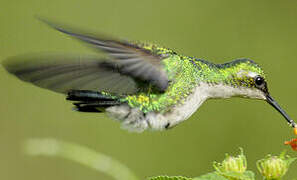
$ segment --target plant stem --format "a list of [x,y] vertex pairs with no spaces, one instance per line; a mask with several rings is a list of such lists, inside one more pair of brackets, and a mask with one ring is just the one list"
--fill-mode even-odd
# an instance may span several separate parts
[[118,161],[106,155],[97,152],[90,149],[89,148],[72,143],[60,141],[53,139],[28,139],[25,144],[25,149],[28,154],[35,156],[39,155],[59,157],[67,159],[81,164],[89,167],[106,174],[112,177],[117,180],[138,180],[134,173],[124,165]]

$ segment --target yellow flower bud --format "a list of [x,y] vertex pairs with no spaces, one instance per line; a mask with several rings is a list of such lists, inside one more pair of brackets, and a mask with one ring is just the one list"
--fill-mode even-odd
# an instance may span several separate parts
[[247,162],[246,158],[243,154],[242,149],[240,154],[239,155],[234,157],[235,156],[226,155],[226,158],[220,163],[215,162],[214,165],[214,167],[219,174],[231,172],[233,172],[242,174],[246,171],[247,167]]
[[278,179],[282,178],[286,173],[288,171],[289,165],[296,159],[283,155],[285,154],[283,154],[278,157],[279,156],[272,156],[270,155],[263,159],[258,161],[257,164],[258,169],[260,172],[267,180]]

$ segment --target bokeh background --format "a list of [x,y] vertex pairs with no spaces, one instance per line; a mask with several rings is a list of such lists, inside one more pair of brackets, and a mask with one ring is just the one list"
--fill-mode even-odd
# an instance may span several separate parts
[[[34,158],[24,155],[21,146],[25,139],[36,137],[50,137],[85,145],[95,150],[111,156],[125,164],[141,178],[164,174],[171,175],[183,175],[191,177],[212,171],[212,161],[223,159],[226,152],[237,153],[239,147],[243,147],[248,158],[248,169],[256,170],[255,161],[269,153],[278,154],[286,148],[291,156],[297,156],[290,148],[283,145],[284,140],[292,138],[293,134],[283,118],[271,107],[266,102],[236,98],[225,100],[209,100],[188,120],[167,132],[157,132],[131,133],[121,129],[119,124],[109,119],[103,114],[92,114],[76,113],[71,110],[72,106],[63,96],[22,82],[11,76],[0,66],[0,179],[27,179],[52,180],[67,179],[78,180],[83,179],[94,180],[111,178],[75,163],[57,158]],[[0,21],[0,61],[12,56],[29,53],[50,52],[81,53],[94,53],[93,50],[70,38],[49,28],[33,17],[38,15],[86,29],[128,39],[149,41],[170,47],[180,53],[220,63],[243,57],[250,58],[261,64],[267,73],[270,91],[292,118],[297,119],[296,111],[297,103],[296,67],[297,63],[297,1],[281,0],[246,1],[228,0],[214,0],[210,1],[194,0],[189,1],[155,0],[146,1],[130,0],[49,0],[45,1],[35,0],[5,0],[1,2]],[[297,163],[294,163],[287,177],[288,179],[297,177]]]

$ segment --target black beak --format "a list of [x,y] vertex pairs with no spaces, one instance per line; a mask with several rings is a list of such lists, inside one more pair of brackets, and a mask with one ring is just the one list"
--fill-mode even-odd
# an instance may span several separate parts
[[287,121],[289,124],[290,125],[294,128],[297,126],[296,124],[288,115],[280,106],[269,94],[267,95],[266,96],[266,101],[271,105],[279,112],[280,112]]

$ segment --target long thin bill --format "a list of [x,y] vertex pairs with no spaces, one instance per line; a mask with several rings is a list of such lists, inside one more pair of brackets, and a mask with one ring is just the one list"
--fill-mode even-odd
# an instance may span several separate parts
[[267,102],[271,105],[279,112],[280,112],[290,125],[294,128],[296,127],[296,124],[288,115],[280,106],[270,95],[267,95],[266,98]]

